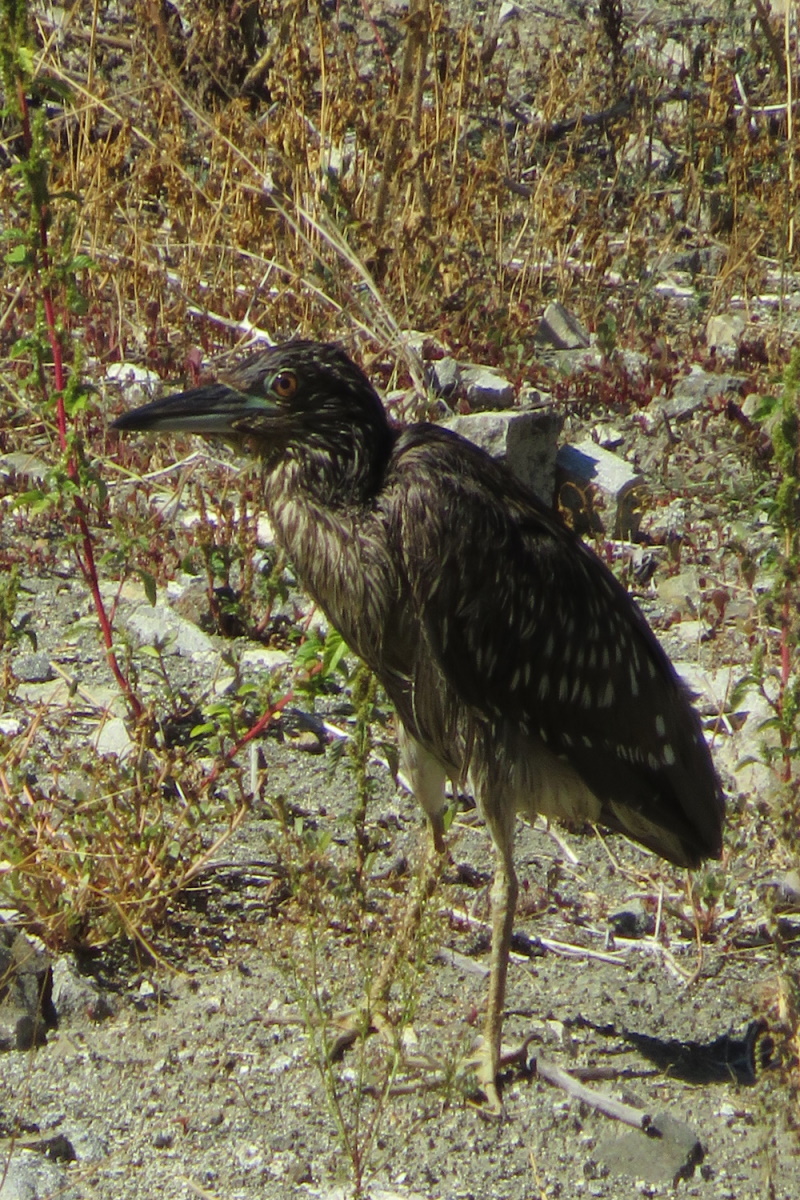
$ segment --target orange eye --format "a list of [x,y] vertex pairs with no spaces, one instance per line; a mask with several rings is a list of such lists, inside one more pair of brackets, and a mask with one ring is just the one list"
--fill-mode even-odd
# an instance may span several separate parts
[[286,399],[291,397],[297,389],[298,383],[296,375],[290,371],[282,371],[274,379],[272,385],[272,389],[279,398]]

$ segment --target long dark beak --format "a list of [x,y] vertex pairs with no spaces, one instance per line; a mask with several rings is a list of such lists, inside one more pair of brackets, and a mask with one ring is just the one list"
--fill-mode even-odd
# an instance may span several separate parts
[[220,383],[168,396],[123,414],[111,423],[111,427],[118,430],[138,430],[156,432],[186,432],[223,435],[240,434],[247,431],[247,425],[253,418],[268,417],[278,412],[277,404],[264,397],[245,393]]

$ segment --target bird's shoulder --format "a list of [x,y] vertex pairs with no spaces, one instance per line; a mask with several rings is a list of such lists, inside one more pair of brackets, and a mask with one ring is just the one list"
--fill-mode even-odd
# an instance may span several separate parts
[[383,489],[386,507],[395,506],[401,514],[433,526],[443,523],[451,532],[454,519],[467,516],[478,534],[486,524],[560,538],[571,536],[558,519],[507,467],[468,439],[444,427],[421,421],[405,428],[396,440],[384,478]]

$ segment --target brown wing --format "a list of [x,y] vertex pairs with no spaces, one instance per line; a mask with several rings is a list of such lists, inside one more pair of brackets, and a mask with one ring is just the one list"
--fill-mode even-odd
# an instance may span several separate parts
[[603,805],[603,820],[673,860],[689,865],[720,852],[723,801],[700,724],[670,663],[634,602],[603,564],[503,468],[465,440],[434,427],[412,428],[399,441],[387,493],[410,591],[429,651],[462,700],[496,728],[541,738],[553,752],[570,762]]

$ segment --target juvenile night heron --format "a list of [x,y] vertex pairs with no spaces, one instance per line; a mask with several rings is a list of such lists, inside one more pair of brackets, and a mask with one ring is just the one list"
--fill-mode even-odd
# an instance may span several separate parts
[[671,664],[634,602],[605,566],[506,469],[467,440],[429,423],[395,429],[368,378],[338,346],[294,340],[256,355],[222,382],[170,396],[125,414],[113,423],[116,429],[220,434],[246,442],[262,458],[264,503],[279,541],[293,561],[304,587],[350,646],[377,675],[397,709],[403,764],[441,848],[446,779],[468,780],[496,847],[490,987],[478,1077],[491,1105],[499,1107],[497,1084],[506,975],[518,887],[512,856],[517,811],[582,823],[590,820],[627,835],[676,865],[691,867],[720,854],[724,804],[701,725]]

